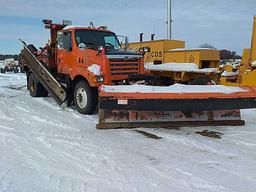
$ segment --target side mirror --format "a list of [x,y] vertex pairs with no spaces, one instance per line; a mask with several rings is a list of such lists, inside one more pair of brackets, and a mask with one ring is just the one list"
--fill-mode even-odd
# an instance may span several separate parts
[[151,52],[150,47],[143,47],[143,51],[146,53],[150,52],[150,50]]
[[138,48],[140,49],[138,50],[140,54],[145,55],[145,54],[150,52],[151,51],[150,47],[140,47],[142,48]]
[[84,50],[86,49],[86,44],[85,43],[81,43],[78,45],[79,49]]
[[104,47],[102,46],[98,46],[98,51],[101,52],[102,51]]
[[129,46],[129,44],[128,37],[125,37],[125,50],[128,50]]

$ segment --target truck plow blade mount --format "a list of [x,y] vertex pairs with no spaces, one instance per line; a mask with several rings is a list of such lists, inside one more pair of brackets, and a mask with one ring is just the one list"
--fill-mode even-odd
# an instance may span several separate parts
[[23,41],[24,48],[21,52],[21,55],[22,57],[26,62],[29,68],[37,77],[39,81],[44,87],[53,97],[56,101],[57,103],[61,105],[65,100],[66,98],[66,93],[65,91],[58,82],[49,72],[43,65],[34,55]]
[[194,126],[216,126],[218,125],[223,126],[227,125],[236,126],[244,125],[246,123],[241,118],[240,109],[256,108],[256,88],[242,87],[243,92],[223,93],[214,92],[210,93],[161,93],[125,92],[108,92],[101,89],[99,96],[99,123],[96,127],[100,129],[117,128],[130,128],[143,127],[147,128],[158,127],[170,128],[171,127]]

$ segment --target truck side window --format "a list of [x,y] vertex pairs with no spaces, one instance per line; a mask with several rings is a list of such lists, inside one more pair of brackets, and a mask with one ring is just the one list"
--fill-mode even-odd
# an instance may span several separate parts
[[64,49],[68,51],[72,51],[72,43],[71,32],[65,32],[63,33],[58,33],[58,48],[60,49]]
[[66,49],[68,51],[72,51],[72,43],[71,32],[64,32],[63,35],[63,41],[64,49]]

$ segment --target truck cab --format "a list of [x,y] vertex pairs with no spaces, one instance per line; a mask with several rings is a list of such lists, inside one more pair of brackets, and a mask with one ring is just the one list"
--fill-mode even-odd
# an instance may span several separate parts
[[[68,104],[72,106],[73,102],[79,112],[85,114],[91,114],[95,111],[98,101],[98,89],[99,85],[112,85],[122,83],[133,75],[143,74],[144,68],[143,56],[138,53],[126,50],[121,48],[120,43],[115,33],[109,30],[104,26],[96,28],[92,26],[88,27],[82,26],[74,26],[66,23],[60,24],[53,24],[51,20],[43,20],[46,29],[50,29],[50,41],[39,51],[32,45],[28,45],[32,54],[38,59],[39,63],[43,64],[51,74],[55,80],[61,84],[65,90],[67,96]],[[33,71],[28,69],[27,75],[28,79],[28,88],[32,96],[46,96],[47,92],[37,79],[38,74],[33,73]],[[45,85],[49,80],[45,80]]]
[[141,74],[143,70],[143,65],[140,65],[143,56],[137,53],[124,50],[122,50],[118,39],[115,33],[106,29],[106,27],[92,28],[76,26],[67,26],[57,33],[56,61],[57,73],[62,74],[69,75],[71,79],[75,79],[78,76],[82,76],[86,78],[91,87],[97,87],[101,83],[102,83],[111,85],[128,78],[130,75]]

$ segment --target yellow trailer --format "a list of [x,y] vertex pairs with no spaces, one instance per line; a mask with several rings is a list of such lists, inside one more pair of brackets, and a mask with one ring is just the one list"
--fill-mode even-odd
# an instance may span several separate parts
[[219,67],[220,59],[219,52],[218,50],[206,49],[173,49],[175,50],[170,50],[165,52],[165,58],[163,63],[168,63],[172,62],[181,63],[194,63],[198,65],[199,69],[212,68],[217,68]]
[[183,48],[185,47],[185,43],[184,41],[174,40],[156,40],[154,41],[147,41],[141,42],[129,43],[129,50],[138,51],[140,51],[140,49],[147,48],[149,48],[149,51],[145,53],[144,58],[146,63],[147,62],[164,63],[166,55],[165,56],[166,51],[179,48]]
[[[169,78],[174,83],[188,83],[195,82],[194,80],[200,79],[204,78],[204,81],[211,82],[213,81],[217,83],[219,82],[219,76],[218,71],[220,60],[219,51],[210,49],[185,49],[185,42],[177,40],[152,40],[154,41],[137,42],[133,43],[129,43],[129,50],[138,51],[143,51],[146,47],[147,51],[144,56],[146,69],[151,70],[149,72],[162,77]],[[165,70],[157,70],[157,68],[153,66],[148,68],[148,64],[158,65],[166,65],[163,67],[158,67]],[[179,71],[177,68],[179,68],[175,65],[180,65]],[[167,66],[166,64],[169,64],[169,69]],[[184,67],[182,70],[182,65]],[[177,70],[172,70],[174,68]]]

